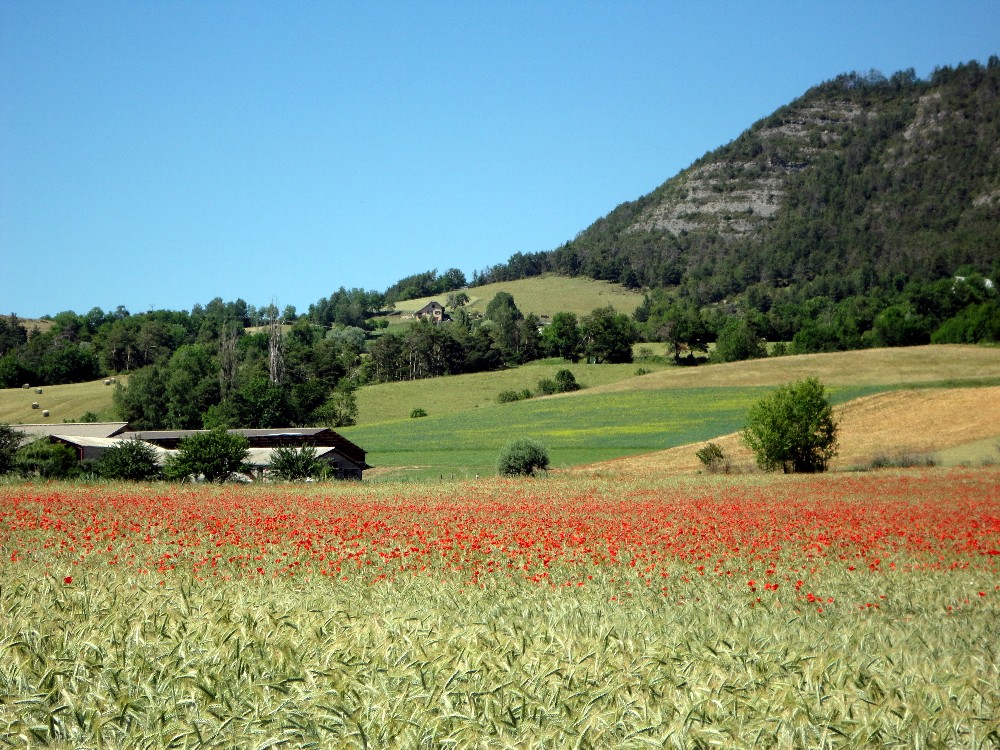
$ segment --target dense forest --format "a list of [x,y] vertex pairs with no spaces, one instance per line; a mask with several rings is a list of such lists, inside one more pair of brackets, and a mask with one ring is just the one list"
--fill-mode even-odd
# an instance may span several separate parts
[[[618,207],[555,251],[513,255],[508,262],[466,275],[459,269],[431,270],[403,278],[383,292],[341,288],[302,312],[217,299],[188,311],[66,311],[49,318],[44,331],[26,325],[14,315],[0,319],[0,387],[78,382],[129,372],[128,385],[115,392],[118,415],[140,427],[264,427],[293,424],[351,424],[356,414],[352,389],[364,384],[497,369],[548,356],[604,362],[631,361],[633,341],[656,342],[681,365],[706,361],[710,343],[714,361],[879,346],[1000,341],[1000,157],[1000,59],[939,69],[925,82],[908,70],[886,77],[877,72],[845,74],[815,87],[648,194]],[[524,278],[546,273],[608,280],[645,290],[645,301],[631,318],[606,308],[581,318],[561,312],[545,325],[501,292],[481,316],[465,310],[465,287]],[[397,301],[446,294],[450,321],[441,326],[422,320],[387,330],[385,314]]]

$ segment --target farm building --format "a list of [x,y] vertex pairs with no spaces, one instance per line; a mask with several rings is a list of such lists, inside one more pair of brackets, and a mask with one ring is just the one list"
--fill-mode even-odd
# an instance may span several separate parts
[[427,319],[433,322],[438,323],[450,320],[450,316],[446,313],[443,305],[436,301],[431,301],[414,313],[414,317],[418,319]]
[[[365,461],[365,450],[328,428],[285,428],[281,429],[235,429],[229,431],[246,437],[250,445],[249,465],[258,472],[264,472],[270,464],[271,451],[278,447],[297,447],[311,446],[315,448],[317,458],[331,467],[333,476],[339,479],[361,479],[364,470],[371,467]],[[135,431],[125,423],[66,423],[55,425],[11,425],[29,436],[43,436],[74,448],[80,460],[97,460],[106,449],[125,439],[139,439],[155,447],[162,460],[177,448],[181,440],[200,431],[192,430],[155,431],[149,430]]]

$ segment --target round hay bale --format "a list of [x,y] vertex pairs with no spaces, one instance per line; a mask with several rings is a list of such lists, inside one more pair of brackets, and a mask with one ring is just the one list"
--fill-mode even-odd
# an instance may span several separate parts
[[109,386],[111,384],[111,380],[110,379],[106,379],[102,382],[105,386]]
[[41,407],[40,406],[38,402],[33,402],[31,405],[32,410],[33,409],[37,409]]
[[35,388],[35,393],[38,394],[42,394],[43,390],[42,388]]
[[43,410],[42,412],[42,416],[44,417],[48,417],[51,415],[50,414],[49,410]]

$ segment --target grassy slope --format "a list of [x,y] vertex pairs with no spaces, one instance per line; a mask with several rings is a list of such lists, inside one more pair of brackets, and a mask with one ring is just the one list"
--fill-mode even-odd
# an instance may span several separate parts
[[1000,379],[1000,348],[956,345],[933,345],[919,347],[866,350],[774,358],[691,368],[671,368],[633,380],[625,380],[605,386],[601,390],[659,389],[664,387],[779,385],[807,377],[816,377],[828,385],[879,385],[888,386],[942,384],[952,381],[980,384]]
[[[887,391],[841,404],[834,410],[838,424],[839,452],[830,465],[835,471],[869,466],[874,458],[882,456],[895,461],[907,456],[918,462],[929,457],[946,466],[1000,463],[1000,386],[976,388],[928,388]],[[574,473],[592,474],[624,477],[640,472],[652,472],[662,475],[694,474],[703,468],[695,455],[701,444],[689,444],[644,455],[574,467]],[[753,457],[736,432],[712,438],[739,471],[753,467]]]
[[[550,360],[545,363],[536,363],[509,370],[369,386],[358,389],[359,423],[370,424],[407,418],[414,408],[424,408],[432,417],[496,405],[496,396],[502,391],[529,389],[535,393],[539,379],[554,377],[559,370],[568,369],[573,373],[578,383],[588,388],[608,385],[623,379],[632,379],[639,365],[591,365],[582,363],[574,364],[559,360]],[[664,369],[669,365],[645,365],[647,370]]]
[[[552,275],[546,275],[528,279],[490,284],[465,290],[471,299],[467,309],[482,313],[498,291],[510,292],[522,313],[534,313],[540,316],[551,316],[558,312],[572,312],[580,316],[588,314],[596,308],[612,305],[617,311],[631,314],[641,303],[644,297],[641,293],[630,291],[619,285],[580,277],[571,278]],[[421,298],[395,303],[396,312],[411,313],[419,309],[432,300],[445,304],[446,295]]]
[[[753,387],[694,388],[565,395],[484,407],[446,415],[341,429],[342,434],[367,449],[370,464],[420,476],[453,475],[460,477],[491,474],[499,448],[512,437],[532,437],[547,446],[554,469],[568,467],[705,440],[738,429],[749,406],[768,392],[767,388]],[[855,386],[837,389],[833,396],[839,402],[870,393],[876,389]]]
[[[58,423],[66,421],[76,421],[88,411],[96,413],[103,422],[118,419],[114,413],[112,399],[115,386],[105,386],[103,380],[89,382],[43,387],[43,394],[36,394],[34,389],[0,389],[0,423]],[[47,409],[51,413],[47,419],[42,417],[42,411]],[[32,402],[39,403],[39,409],[31,409]]]
[[[836,403],[909,384],[939,385],[957,381],[981,384],[995,383],[1000,370],[1000,348],[934,346],[801,356],[694,368],[667,368],[652,373],[592,387],[579,393],[502,405],[482,402],[470,410],[445,412],[407,398],[416,384],[395,384],[360,390],[359,402],[398,404],[382,411],[404,415],[418,405],[430,412],[429,418],[362,425],[342,432],[369,451],[369,463],[381,468],[371,476],[410,474],[419,476],[444,475],[468,476],[492,472],[497,449],[510,437],[531,436],[545,443],[556,468],[661,450],[709,439],[741,429],[746,408],[776,385],[813,375],[829,386]],[[472,402],[500,389],[487,388],[475,397],[468,395],[480,375],[422,381],[419,386],[426,395],[434,389],[439,407]]]

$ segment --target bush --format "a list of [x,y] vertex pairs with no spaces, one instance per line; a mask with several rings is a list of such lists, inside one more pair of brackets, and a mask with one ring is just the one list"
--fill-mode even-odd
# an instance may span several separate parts
[[42,438],[20,448],[15,455],[15,466],[20,473],[25,476],[39,476],[44,478],[57,479],[68,478],[79,474],[79,466],[76,452],[65,444]]
[[425,409],[419,407],[412,410],[410,414],[410,418],[419,418],[426,417],[429,415]]
[[158,452],[149,444],[134,438],[119,441],[116,445],[107,448],[95,464],[93,469],[104,479],[127,481],[143,481],[157,478],[161,472],[158,462]]
[[729,319],[719,334],[711,358],[712,362],[732,362],[750,359],[766,357],[767,353],[763,339],[757,335],[750,323],[745,318],[736,317]]
[[785,473],[794,472],[808,473],[825,471],[829,461],[836,453],[836,426],[832,414],[832,407],[825,395],[824,388],[816,378],[809,378],[778,389],[771,397],[761,400],[751,407],[746,418],[746,426],[742,433],[743,440],[754,453],[759,466],[766,470],[782,469]]
[[316,456],[316,449],[312,446],[303,446],[299,448],[283,446],[271,450],[270,469],[275,476],[286,481],[299,481],[319,476],[323,468]]
[[546,471],[549,465],[549,459],[545,448],[536,441],[529,439],[518,439],[508,443],[502,448],[497,461],[497,472],[503,476],[529,476],[534,475],[536,471]]
[[224,482],[233,474],[245,469],[245,462],[249,452],[249,441],[241,435],[232,434],[223,428],[217,428],[212,430],[195,434],[180,441],[177,453],[168,459],[163,471],[169,479],[182,480],[190,476],[203,476],[206,482]]
[[574,392],[580,390],[580,386],[572,372],[566,369],[562,369],[556,373],[555,380],[558,388],[558,392]]
[[559,392],[558,384],[553,380],[549,378],[545,378],[538,381],[538,390],[541,395],[552,395]]
[[866,468],[870,470],[874,470],[890,468],[900,468],[931,467],[935,466],[936,462],[933,456],[925,454],[916,454],[904,452],[898,452],[892,455],[881,453],[874,456],[869,462]]
[[720,446],[711,442],[702,448],[696,451],[696,455],[709,473],[729,473],[731,467],[731,463],[724,453]]
[[502,391],[497,395],[497,403],[508,403],[532,398],[531,390],[526,388],[519,391],[511,390]]

